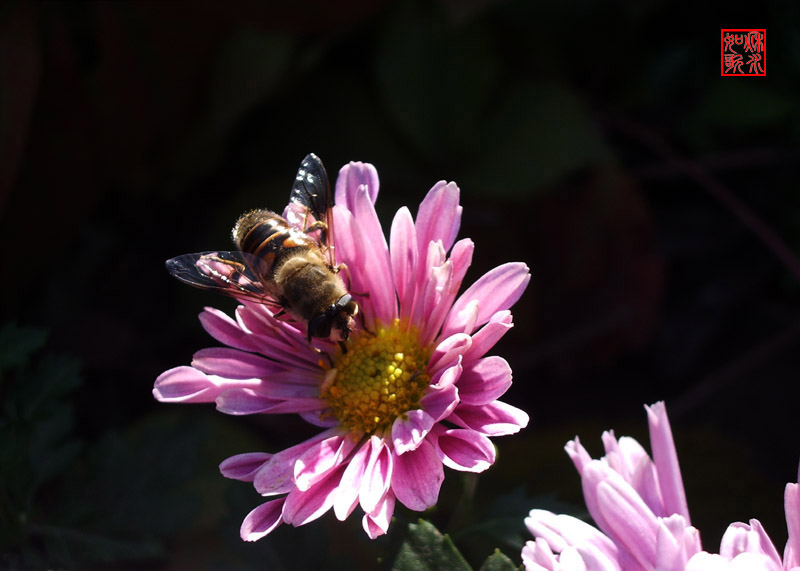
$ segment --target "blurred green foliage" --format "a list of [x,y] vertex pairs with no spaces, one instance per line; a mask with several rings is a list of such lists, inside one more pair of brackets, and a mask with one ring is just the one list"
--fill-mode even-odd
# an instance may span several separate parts
[[163,537],[185,526],[196,512],[196,502],[183,486],[194,470],[201,435],[166,419],[144,422],[125,436],[111,432],[94,442],[88,442],[78,433],[74,400],[83,383],[78,359],[48,353],[45,344],[47,335],[44,329],[7,323],[0,330],[0,398],[3,404],[0,420],[0,497],[3,503],[0,512],[0,565],[11,568],[43,568],[48,567],[83,568],[95,562],[147,560],[164,555]]
[[434,526],[421,519],[417,524],[410,524],[408,537],[401,547],[395,563],[396,568],[402,570],[423,570],[450,569],[454,571],[468,571],[470,567],[464,558],[460,554],[450,539],[446,535],[442,535]]

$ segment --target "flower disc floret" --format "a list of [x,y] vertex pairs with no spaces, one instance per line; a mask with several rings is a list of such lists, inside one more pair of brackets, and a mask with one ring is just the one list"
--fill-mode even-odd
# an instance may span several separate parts
[[326,399],[338,421],[349,430],[370,434],[388,429],[397,417],[417,408],[431,380],[425,370],[431,353],[420,347],[419,338],[415,330],[401,327],[400,320],[395,320],[390,326],[378,328],[374,335],[367,333],[358,336],[337,362],[321,392],[322,398]]

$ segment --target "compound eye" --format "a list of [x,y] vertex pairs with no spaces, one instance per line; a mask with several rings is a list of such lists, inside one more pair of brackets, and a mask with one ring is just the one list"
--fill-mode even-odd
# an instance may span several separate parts
[[358,310],[358,306],[357,304],[350,294],[346,294],[337,301],[336,306],[342,310],[347,314],[353,316],[357,314]]
[[321,314],[311,320],[308,326],[308,332],[310,337],[321,338],[325,338],[330,337],[332,325],[330,317],[326,314]]

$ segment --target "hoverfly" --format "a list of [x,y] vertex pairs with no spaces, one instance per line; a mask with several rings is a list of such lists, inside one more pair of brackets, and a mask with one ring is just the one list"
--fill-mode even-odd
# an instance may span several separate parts
[[285,217],[265,209],[247,212],[239,218],[231,233],[238,251],[206,252],[182,255],[168,260],[165,265],[171,275],[188,284],[199,288],[215,290],[241,300],[248,300],[279,308],[276,317],[286,314],[306,326],[309,344],[313,338],[331,339],[343,345],[352,331],[358,306],[348,291],[339,273],[343,266],[336,264],[333,237],[332,198],[327,174],[321,161],[315,154],[309,154],[303,160],[297,172]]

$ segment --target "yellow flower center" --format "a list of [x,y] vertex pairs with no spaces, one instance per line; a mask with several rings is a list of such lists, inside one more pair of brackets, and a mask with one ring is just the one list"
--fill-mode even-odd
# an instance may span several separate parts
[[417,409],[430,380],[426,369],[431,352],[419,346],[417,331],[401,326],[400,320],[395,320],[390,326],[378,328],[374,335],[365,333],[350,338],[352,342],[347,351],[337,360],[336,367],[330,371],[321,389],[321,395],[329,404],[339,422],[350,430],[370,434],[390,427],[394,420],[411,410]]

